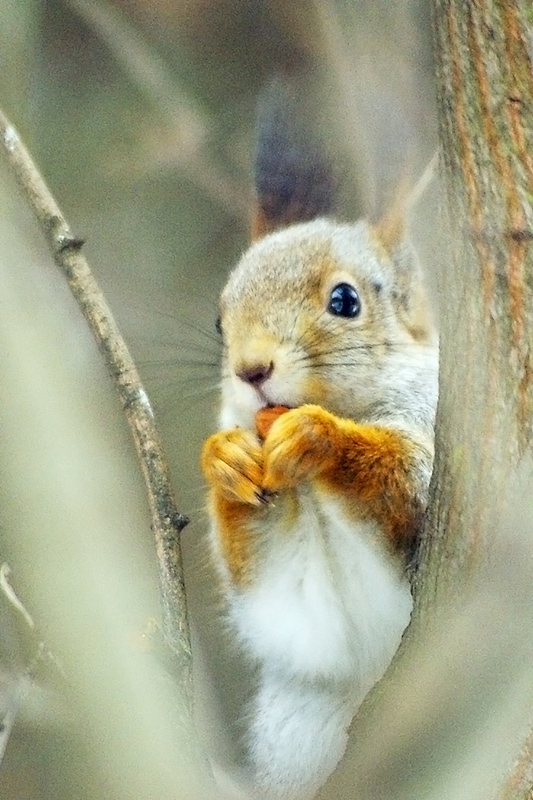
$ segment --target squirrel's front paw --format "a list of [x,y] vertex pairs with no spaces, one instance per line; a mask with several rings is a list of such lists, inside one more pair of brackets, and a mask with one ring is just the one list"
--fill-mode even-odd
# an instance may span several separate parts
[[292,488],[305,481],[313,478],[327,470],[335,459],[335,435],[337,417],[316,405],[303,405],[284,414],[275,421],[266,438],[263,447],[264,467],[263,488],[270,493]]
[[201,464],[204,475],[211,486],[222,493],[227,499],[253,505],[259,506],[265,501],[262,488],[263,474],[263,454],[256,436],[249,431],[237,428],[229,431],[221,431],[211,436],[206,442],[203,448]]

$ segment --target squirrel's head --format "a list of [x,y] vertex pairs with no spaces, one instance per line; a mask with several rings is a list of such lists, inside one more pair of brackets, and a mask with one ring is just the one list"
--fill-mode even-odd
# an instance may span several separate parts
[[[220,300],[220,326],[224,344],[222,426],[253,428],[255,412],[266,405],[296,406],[314,402],[339,415],[359,419],[376,419],[392,410],[401,412],[402,403],[410,404],[429,369],[431,392],[435,392],[435,340],[416,258],[406,241],[403,212],[398,204],[375,226],[364,220],[350,225],[327,218],[333,207],[335,182],[325,160],[313,149],[295,143],[293,127],[287,133],[286,109],[275,106],[275,120],[260,121],[260,136],[256,164],[257,206],[252,227],[253,243],[230,276]],[[420,404],[433,406],[433,398],[425,401],[422,387]]]

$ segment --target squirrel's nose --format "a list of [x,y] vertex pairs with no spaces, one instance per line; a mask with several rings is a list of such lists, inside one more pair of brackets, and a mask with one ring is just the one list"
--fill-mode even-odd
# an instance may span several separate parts
[[262,364],[257,364],[243,368],[236,373],[241,380],[251,385],[255,388],[257,388],[267,380],[271,375],[274,369],[274,365],[272,361],[268,365]]

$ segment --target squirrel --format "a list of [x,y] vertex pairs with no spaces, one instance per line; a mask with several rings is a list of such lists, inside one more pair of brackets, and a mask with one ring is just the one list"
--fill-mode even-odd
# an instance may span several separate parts
[[[349,724],[370,689],[383,675],[398,647],[412,611],[409,564],[426,504],[433,459],[439,347],[417,258],[407,239],[404,211],[393,209],[374,225],[364,219],[348,224],[332,218],[336,187],[333,167],[312,143],[305,144],[287,93],[277,87],[260,116],[255,179],[257,200],[252,227],[252,244],[231,273],[220,299],[219,329],[223,339],[220,428],[203,446],[202,469],[209,486],[210,543],[232,626],[242,647],[258,665],[258,686],[249,710],[248,748],[254,773],[254,797],[298,800],[314,796],[344,754]],[[268,425],[258,423],[266,408],[274,411]]]

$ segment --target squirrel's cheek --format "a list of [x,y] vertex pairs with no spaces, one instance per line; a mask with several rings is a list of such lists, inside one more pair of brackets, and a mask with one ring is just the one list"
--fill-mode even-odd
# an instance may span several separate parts
[[303,393],[307,399],[307,403],[312,403],[318,405],[327,405],[328,389],[327,383],[322,376],[312,372],[305,376],[304,387]]

